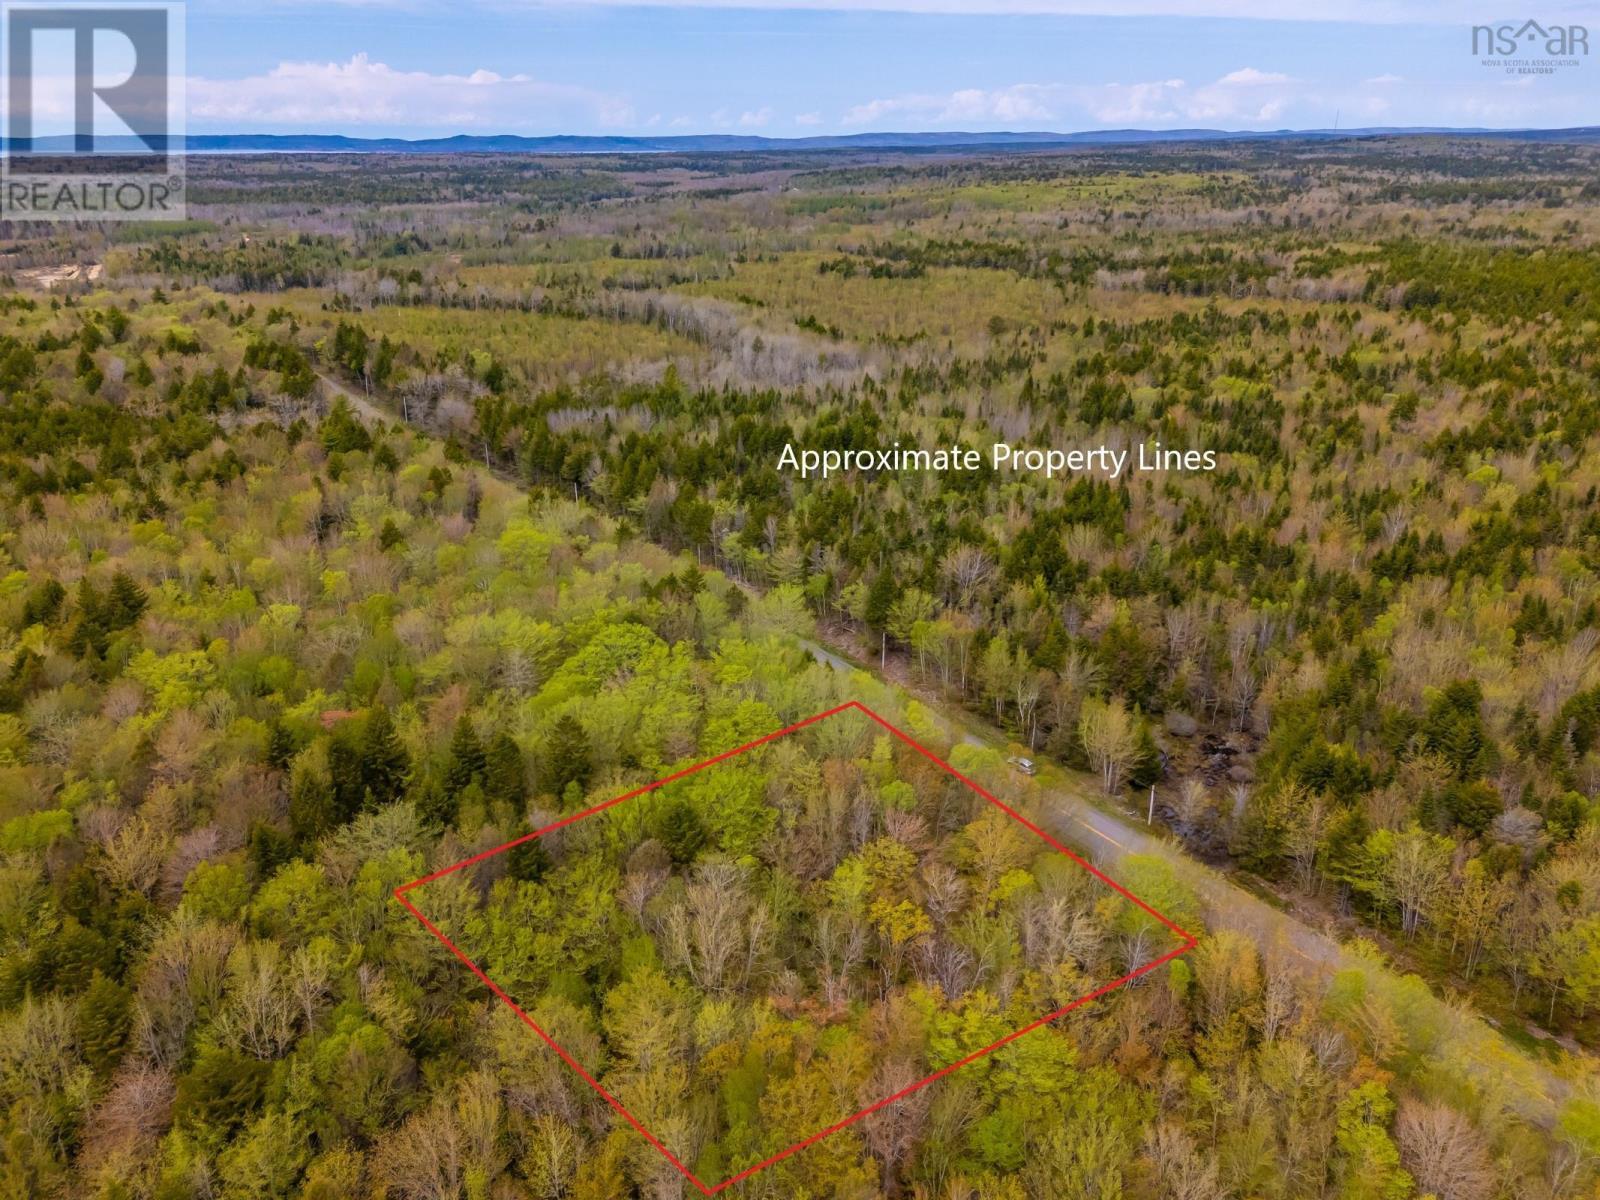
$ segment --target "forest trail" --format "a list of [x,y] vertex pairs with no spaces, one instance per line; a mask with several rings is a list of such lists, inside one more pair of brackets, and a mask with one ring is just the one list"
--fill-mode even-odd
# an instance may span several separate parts
[[354,390],[331,375],[317,371],[317,377],[330,394],[344,398],[362,419],[371,422],[390,422],[397,419],[395,415],[385,410],[366,396]]
[[[1111,872],[1129,854],[1154,855],[1168,862],[1203,902],[1210,931],[1238,930],[1260,947],[1264,959],[1289,961],[1303,974],[1322,977],[1351,966],[1364,970],[1371,990],[1408,1005],[1407,1020],[1437,1031],[1432,1056],[1458,1065],[1490,1099],[1534,1124],[1552,1128],[1562,1104],[1573,1092],[1572,1080],[1523,1051],[1466,1004],[1444,1000],[1425,987],[1426,997],[1420,1004],[1414,987],[1400,1000],[1406,982],[1393,972],[1356,957],[1333,938],[1261,900],[1173,844],[1092,803],[1077,775],[1044,763],[1037,778],[1046,829],[1083,850],[1096,865]],[[969,743],[1005,751],[1004,735],[945,705],[930,705]],[[317,373],[331,395],[342,396],[365,421],[392,423],[402,419],[330,375]],[[844,674],[859,670],[879,678],[881,674],[846,657],[845,649],[802,637],[799,643],[819,661]],[[520,482],[500,472],[499,477],[518,488]]]

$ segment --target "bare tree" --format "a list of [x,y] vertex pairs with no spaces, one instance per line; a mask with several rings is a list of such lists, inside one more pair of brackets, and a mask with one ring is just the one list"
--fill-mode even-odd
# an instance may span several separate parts
[[960,608],[970,610],[979,594],[993,578],[996,565],[984,549],[967,543],[962,543],[948,551],[941,563],[941,575],[950,590],[951,599]]
[[1030,751],[1035,748],[1037,737],[1037,709],[1049,673],[1031,667],[1020,650],[1018,654],[1016,675],[1013,685],[1013,700],[1017,707],[1019,727],[1026,735]]
[[1268,1043],[1275,1042],[1280,1033],[1292,1023],[1299,1008],[1299,996],[1294,972],[1281,957],[1268,963],[1262,997],[1261,1027],[1263,1040]]
[[454,1200],[461,1195],[468,1166],[461,1128],[445,1099],[441,1098],[426,1110],[413,1116],[399,1129],[375,1148],[373,1159],[374,1171],[386,1186],[387,1193],[408,1200]]
[[1208,1161],[1197,1148],[1192,1138],[1176,1124],[1164,1122],[1146,1133],[1145,1146],[1159,1183],[1159,1194],[1166,1200],[1223,1200],[1230,1192],[1219,1180],[1217,1163]]
[[814,942],[817,958],[817,970],[825,1004],[832,1007],[846,1001],[851,993],[851,976],[864,959],[868,938],[868,929],[862,922],[832,909],[822,913],[817,920]]
[[332,948],[326,940],[317,940],[294,951],[289,962],[287,985],[300,1009],[300,1015],[306,1028],[311,1028],[322,1009],[331,997],[334,962]]
[[148,895],[152,894],[160,881],[169,842],[168,836],[157,822],[148,820],[142,813],[133,817],[105,845],[100,867],[110,882],[118,886]]
[[637,919],[642,918],[645,907],[667,881],[670,876],[671,861],[665,849],[656,839],[649,839],[634,850],[628,861],[620,896],[623,906]]
[[915,964],[919,979],[924,983],[936,983],[948,999],[956,999],[964,995],[975,981],[976,958],[968,948],[944,936],[938,934],[917,939],[914,948]]
[[[861,1123],[869,1150],[883,1163],[884,1195],[892,1199],[902,1194],[899,1165],[916,1144],[927,1124],[930,1097],[926,1088],[908,1094],[868,1114]],[[860,1092],[860,1103],[874,1103],[898,1094],[922,1077],[924,1072],[915,1064],[899,1056],[880,1063]]]
[[1216,801],[1200,777],[1190,776],[1183,779],[1173,802],[1174,830],[1188,845],[1195,846],[1204,843],[1213,831],[1216,813]]
[[583,1143],[578,1132],[568,1123],[551,1114],[545,1114],[535,1119],[527,1135],[528,1149],[523,1159],[523,1166],[536,1197],[560,1197],[566,1195],[569,1181],[576,1170],[583,1151]]
[[213,1029],[224,1044],[257,1058],[268,1060],[278,1057],[285,1051],[295,1036],[298,1005],[292,984],[282,968],[282,952],[277,943],[252,940],[242,942],[234,948],[228,963],[229,979],[224,1003],[213,1022]]
[[191,709],[179,709],[169,717],[156,740],[157,777],[170,783],[189,779],[199,766],[203,755],[207,738],[206,723],[200,714]]
[[1435,909],[1449,873],[1451,845],[1447,839],[1413,828],[1395,839],[1393,851],[1383,868],[1383,879],[1400,910],[1402,927],[1407,937],[1414,937],[1423,919]]
[[1284,809],[1290,815],[1285,840],[1285,851],[1292,864],[1295,883],[1305,894],[1314,894],[1318,881],[1316,863],[1327,824],[1327,812],[1324,798],[1319,794],[1307,794],[1299,784],[1284,784],[1288,791],[1284,798]]
[[183,1053],[189,1031],[201,1013],[215,1011],[223,996],[227,975],[227,962],[238,935],[234,929],[197,918],[181,907],[159,932],[145,958],[136,997],[133,1043],[142,1057],[156,1066],[174,1066]]
[[1104,940],[1104,931],[1101,925],[1086,913],[1074,911],[1075,905],[1068,897],[1056,896],[1047,899],[1035,897],[1024,903],[1021,915],[1021,941],[1025,959],[1031,967],[1053,967],[1066,961],[1085,966],[1097,955]]
[[83,1158],[86,1165],[97,1165],[118,1156],[129,1160],[153,1151],[161,1134],[169,1127],[175,1090],[173,1077],[169,1071],[144,1065],[126,1065],[114,1078],[108,1092],[85,1121]]
[[[694,879],[685,891],[685,901],[667,914],[667,940],[697,986],[709,992],[721,992],[750,978],[765,940],[768,917],[765,909],[755,910],[745,889],[746,873],[736,862],[704,862],[694,873]],[[733,979],[733,968],[742,956],[737,979]]]
[[961,910],[966,901],[968,889],[960,874],[947,865],[931,860],[920,871],[925,890],[923,904],[937,927],[942,927]]
[[1083,702],[1078,731],[1092,768],[1101,776],[1103,789],[1109,796],[1117,791],[1126,772],[1137,764],[1139,742],[1134,721],[1119,697],[1106,701],[1088,699]]
[[1250,714],[1260,690],[1260,680],[1248,656],[1232,659],[1225,691],[1225,696],[1232,713],[1231,727],[1236,730],[1244,729],[1249,723]]
[[1442,1103],[1427,1104],[1409,1098],[1401,1103],[1396,1125],[1396,1136],[1403,1163],[1416,1181],[1420,1193],[1442,1200],[1487,1200],[1496,1193],[1496,1173],[1482,1134],[1465,1115]]

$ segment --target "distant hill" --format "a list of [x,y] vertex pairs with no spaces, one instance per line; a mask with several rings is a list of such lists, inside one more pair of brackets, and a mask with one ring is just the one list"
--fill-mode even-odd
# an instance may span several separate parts
[[[1119,129],[1070,132],[884,132],[787,138],[729,134],[703,134],[649,137],[562,135],[529,137],[516,135],[461,135],[426,139],[368,138],[321,134],[208,134],[187,136],[184,147],[191,153],[507,153],[556,154],[724,152],[871,149],[1032,148],[1054,146],[1319,139],[1427,136],[1460,136],[1524,142],[1600,144],[1600,126],[1559,129],[1500,130],[1480,128],[1412,127],[1246,131],[1197,128],[1170,130]],[[69,137],[35,139],[33,146],[11,145],[13,152],[61,153],[70,150]],[[125,153],[143,149],[132,137],[107,149]]]

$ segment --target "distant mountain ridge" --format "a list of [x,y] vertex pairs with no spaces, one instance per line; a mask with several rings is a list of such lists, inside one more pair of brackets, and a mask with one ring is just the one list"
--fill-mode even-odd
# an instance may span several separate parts
[[[459,135],[420,139],[355,137],[333,134],[202,134],[185,137],[182,148],[191,153],[504,153],[559,154],[722,152],[864,149],[1034,148],[1038,147],[1229,141],[1271,141],[1430,136],[1455,136],[1514,141],[1583,144],[1600,143],[1600,125],[1555,129],[1501,129],[1446,127],[1389,127],[1256,131],[1197,128],[1168,130],[1124,129],[1068,132],[1030,131],[879,132],[787,138],[737,134],[705,134],[653,136],[550,135]],[[62,153],[71,150],[70,136],[33,139],[32,146],[12,145],[13,152]],[[133,137],[113,141],[108,150],[121,154],[144,148]]]

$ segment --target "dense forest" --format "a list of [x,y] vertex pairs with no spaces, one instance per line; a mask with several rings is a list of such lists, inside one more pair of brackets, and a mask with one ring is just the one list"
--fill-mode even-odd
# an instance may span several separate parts
[[[1194,949],[727,1189],[760,1200],[953,1200],[1586,1197],[1600,1187],[1600,505],[1600,198],[1593,150],[1419,139],[997,155],[818,154],[588,158],[240,158],[198,163],[185,224],[7,231],[0,268],[0,1194],[121,1200],[259,1197],[679,1199],[696,1188],[396,900],[393,889],[846,701],[863,702],[1199,936]],[[697,1178],[712,1185],[1172,950],[1171,932],[859,713],[851,712],[426,883],[406,895]],[[780,450],[1000,442],[1216,450],[1217,471],[1095,475],[852,473],[809,479],[778,468]],[[1284,914],[1271,932],[1239,924],[1230,878]],[[1067,803],[1113,824],[1122,852],[1086,842]]]

